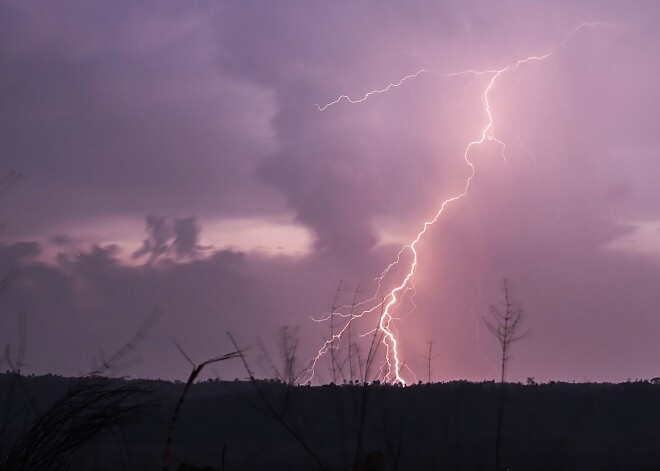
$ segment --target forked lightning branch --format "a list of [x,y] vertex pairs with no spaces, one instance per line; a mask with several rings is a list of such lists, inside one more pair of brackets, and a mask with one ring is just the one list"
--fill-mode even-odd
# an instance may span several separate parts
[[[393,326],[395,312],[405,294],[414,289],[413,283],[422,255],[418,250],[418,245],[430,228],[439,221],[446,207],[467,195],[476,172],[475,166],[470,159],[472,148],[492,142],[499,148],[499,155],[505,160],[505,143],[496,136],[494,129],[496,111],[492,109],[489,98],[500,77],[509,72],[530,63],[544,61],[558,52],[576,33],[585,28],[603,25],[606,23],[582,23],[571,30],[557,46],[542,55],[535,55],[516,60],[506,67],[480,70],[470,69],[449,73],[427,69],[421,69],[381,88],[369,91],[360,97],[353,98],[347,95],[341,95],[333,101],[323,105],[316,105],[319,111],[329,112],[331,107],[344,103],[358,105],[378,95],[386,94],[425,74],[438,75],[444,79],[462,76],[487,76],[484,88],[480,91],[486,125],[475,131],[475,139],[466,144],[462,157],[470,172],[461,192],[443,201],[435,213],[423,223],[415,238],[408,244],[401,248],[394,261],[387,266],[376,279],[377,285],[374,295],[354,306],[343,306],[315,320],[319,322],[327,322],[332,316],[340,319],[342,323],[338,331],[325,341],[307,368],[298,379],[302,381],[311,381],[314,377],[316,368],[321,358],[332,348],[337,348],[354,320],[370,316],[375,316],[385,349],[385,369],[381,379],[387,382],[406,384],[400,352],[400,341]],[[404,269],[397,280],[393,280],[394,287],[383,295],[383,285],[388,276],[394,276],[393,269],[400,266]]]

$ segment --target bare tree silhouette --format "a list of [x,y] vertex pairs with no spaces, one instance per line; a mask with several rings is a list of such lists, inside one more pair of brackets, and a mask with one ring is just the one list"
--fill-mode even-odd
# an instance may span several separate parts
[[483,318],[485,324],[490,332],[499,341],[501,352],[501,370],[496,427],[495,462],[495,470],[498,471],[504,469],[501,464],[501,441],[502,432],[505,379],[507,365],[510,358],[510,348],[512,344],[527,335],[529,331],[519,334],[518,329],[524,313],[522,305],[512,297],[511,289],[509,281],[503,277],[502,284],[503,297],[500,302],[499,306],[491,304],[490,308],[492,319],[490,320]]
[[[257,343],[259,354],[259,361],[264,363],[271,377],[291,386],[297,384],[298,380],[302,373],[298,367],[298,361],[297,352],[299,341],[299,326],[290,327],[285,325],[280,328],[279,333],[278,345],[279,349],[279,357],[278,366],[271,355],[260,338]],[[248,372],[252,377],[254,372]]]
[[439,355],[435,354],[433,354],[433,345],[435,344],[435,340],[431,339],[430,338],[427,342],[428,348],[428,353],[426,358],[427,362],[427,379],[428,383],[431,383],[432,369],[432,361]]
[[485,325],[492,334],[498,340],[501,350],[501,369],[500,384],[505,381],[507,363],[510,358],[509,353],[511,344],[521,339],[529,333],[529,330],[522,334],[518,334],[518,327],[523,317],[524,311],[520,302],[514,300],[511,293],[511,289],[509,281],[504,277],[502,283],[503,298],[500,302],[500,306],[494,305],[489,306],[493,320],[483,318]]

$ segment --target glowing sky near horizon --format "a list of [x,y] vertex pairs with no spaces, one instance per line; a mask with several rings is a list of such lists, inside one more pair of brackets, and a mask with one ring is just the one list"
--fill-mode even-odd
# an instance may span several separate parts
[[[82,372],[101,350],[110,351],[157,305],[164,313],[139,353],[143,361],[129,374],[178,377],[187,367],[172,347],[172,337],[185,341],[194,357],[212,356],[230,348],[222,333],[230,329],[247,345],[262,337],[273,345],[279,325],[301,326],[301,361],[311,357],[329,331],[308,318],[328,311],[338,280],[365,290],[444,199],[460,193],[468,173],[460,156],[484,125],[482,94],[485,77],[424,75],[355,106],[338,105],[321,113],[314,105],[345,95],[357,98],[422,69],[446,71],[500,69],[518,59],[552,50],[577,23],[596,21],[611,23],[609,27],[581,31],[554,56],[500,76],[491,96],[497,137],[507,144],[505,166],[494,145],[471,150],[477,172],[470,192],[419,245],[424,257],[416,275],[416,310],[398,328],[403,341],[402,358],[419,373],[424,370],[425,341],[434,339],[438,354],[433,373],[436,379],[496,377],[496,345],[479,324],[499,295],[499,281],[506,275],[526,309],[531,336],[514,348],[511,378],[620,380],[656,376],[660,329],[660,143],[657,87],[660,7],[654,2],[503,2],[495,9],[489,2],[384,2],[333,6],[294,1],[259,3],[203,2],[193,5],[150,1],[134,4],[107,2],[30,3],[4,0],[0,2],[0,171],[17,170],[25,177],[1,197],[3,224],[0,270],[16,268],[20,275],[0,299],[2,343],[15,342],[16,311],[28,312],[28,365],[35,371]],[[241,376],[239,364],[220,375]],[[52,338],[72,338],[66,346]],[[319,372],[327,380],[327,365]]]

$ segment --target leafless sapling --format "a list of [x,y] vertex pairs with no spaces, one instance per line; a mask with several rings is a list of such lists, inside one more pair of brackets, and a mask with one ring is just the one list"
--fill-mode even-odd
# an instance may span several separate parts
[[501,369],[496,428],[495,459],[495,470],[498,471],[504,469],[501,464],[501,441],[503,417],[504,391],[504,383],[506,372],[507,363],[510,358],[509,354],[511,345],[526,335],[529,331],[519,334],[518,329],[524,313],[521,303],[515,300],[512,296],[510,284],[506,278],[503,278],[502,285],[503,296],[499,306],[491,304],[490,309],[492,317],[490,321],[484,318],[484,321],[488,329],[499,342],[501,351]]
[[348,349],[347,360],[349,364],[349,377],[351,381],[356,380],[355,370],[360,368],[359,361],[356,368],[354,368],[354,356],[359,355],[358,346],[356,343],[353,343],[352,336],[352,329],[351,329],[354,317],[354,310],[357,305],[357,301],[360,290],[360,284],[358,284],[355,290],[349,314],[349,322],[347,331],[348,337]]
[[500,345],[501,355],[501,368],[500,383],[504,383],[509,355],[511,345],[522,338],[529,333],[529,330],[519,335],[518,328],[523,318],[524,311],[520,302],[514,300],[512,296],[510,284],[505,277],[502,282],[503,299],[501,300],[499,305],[490,305],[491,316],[491,320],[484,318],[484,322],[487,328],[498,341]]
[[438,356],[437,354],[433,355],[433,346],[436,342],[432,339],[427,340],[428,348],[428,353],[426,358],[427,362],[427,379],[428,383],[431,383],[432,369],[432,361]]
[[336,384],[338,379],[338,374],[343,375],[342,368],[338,361],[339,355],[338,351],[340,344],[340,340],[335,334],[335,326],[334,322],[336,313],[339,309],[339,300],[341,293],[343,290],[343,280],[340,280],[337,287],[331,307],[329,327],[330,327],[330,352],[332,381]]

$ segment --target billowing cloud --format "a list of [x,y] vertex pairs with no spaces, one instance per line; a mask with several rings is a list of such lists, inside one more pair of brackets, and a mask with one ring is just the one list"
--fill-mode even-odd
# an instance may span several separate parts
[[4,71],[0,79],[4,106],[0,112],[4,165],[26,176],[8,197],[2,213],[11,235],[32,237],[49,230],[66,231],[64,226],[104,216],[158,214],[199,214],[211,218],[232,215],[286,214],[286,208],[277,194],[254,177],[254,167],[274,146],[270,121],[274,113],[270,91],[246,82],[238,82],[218,72],[212,8],[202,7],[183,9],[170,2],[136,5],[112,5],[106,3],[29,6],[20,2],[9,1],[0,3],[0,68]]

